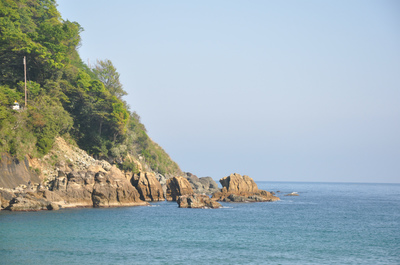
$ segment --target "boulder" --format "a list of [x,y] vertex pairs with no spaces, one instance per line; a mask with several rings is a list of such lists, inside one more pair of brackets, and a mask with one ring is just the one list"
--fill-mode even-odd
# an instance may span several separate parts
[[242,176],[236,173],[221,179],[220,182],[224,188],[212,194],[212,199],[219,201],[232,202],[254,202],[275,201],[280,199],[269,192],[264,190],[259,190],[256,184],[253,179],[247,176]]
[[195,194],[191,194],[193,195],[187,195],[179,196],[177,202],[180,208],[218,208],[223,207],[219,203],[211,199],[210,198],[209,196],[205,195]]
[[147,203],[141,200],[139,192],[131,184],[128,180],[123,177],[115,177],[110,171],[106,174],[103,172],[98,172],[95,176],[95,183],[93,189],[93,206],[96,207],[128,206],[146,205]]
[[253,179],[246,175],[242,176],[239,174],[235,173],[221,179],[220,180],[221,185],[226,188],[228,192],[238,193],[242,192],[246,192],[250,193],[258,191],[258,188],[256,184]]
[[155,176],[155,174],[150,172],[140,172],[139,174],[135,174],[131,179],[131,182],[133,186],[137,189],[140,195],[140,199],[144,201],[161,201],[165,200],[164,197],[164,193],[162,187],[160,183]]
[[194,193],[190,183],[189,182],[186,178],[182,177],[173,177],[169,179],[168,178],[166,185],[167,186],[166,197],[167,201],[175,201],[177,200],[179,196],[186,195],[190,195]]

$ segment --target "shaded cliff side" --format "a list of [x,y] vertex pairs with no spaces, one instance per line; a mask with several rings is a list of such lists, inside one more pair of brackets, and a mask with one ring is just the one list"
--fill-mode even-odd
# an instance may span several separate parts
[[0,162],[0,187],[8,188],[12,188],[16,187],[20,185],[28,185],[29,181],[37,183],[40,183],[41,180],[38,175],[30,165],[27,156],[22,161],[16,158],[14,158],[7,154],[2,154]]

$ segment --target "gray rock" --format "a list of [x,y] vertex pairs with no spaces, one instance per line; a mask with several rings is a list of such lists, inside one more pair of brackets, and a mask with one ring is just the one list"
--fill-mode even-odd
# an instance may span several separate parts
[[191,173],[187,172],[184,176],[188,180],[191,185],[194,192],[200,194],[207,194],[209,195],[219,190],[218,188],[218,184],[210,177],[203,177],[199,178]]

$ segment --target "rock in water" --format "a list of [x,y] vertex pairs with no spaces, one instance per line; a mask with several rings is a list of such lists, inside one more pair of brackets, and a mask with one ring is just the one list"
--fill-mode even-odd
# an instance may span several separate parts
[[136,188],[140,195],[141,200],[146,201],[163,201],[164,199],[164,193],[162,187],[160,183],[157,179],[154,173],[148,172],[140,172],[140,173],[133,176],[131,180],[132,185]]
[[223,187],[226,187],[227,191],[230,192],[236,193],[245,192],[250,193],[259,191],[258,190],[258,188],[256,184],[253,179],[246,175],[242,176],[239,174],[235,173],[221,179],[220,178],[220,182]]
[[216,192],[212,195],[212,199],[219,201],[232,202],[252,202],[271,201],[275,201],[280,199],[274,196],[269,192],[263,190],[259,190],[256,184],[253,179],[247,176],[242,176],[236,173],[221,179],[220,182],[223,187],[220,191]]
[[190,195],[194,193],[190,183],[189,182],[186,178],[182,177],[175,177],[168,179],[166,184],[167,186],[166,199],[169,201],[175,201],[177,200],[179,196],[186,195]]
[[191,195],[187,195],[179,196],[177,202],[180,208],[218,208],[223,207],[219,203],[215,201],[210,199],[207,195],[193,194]]

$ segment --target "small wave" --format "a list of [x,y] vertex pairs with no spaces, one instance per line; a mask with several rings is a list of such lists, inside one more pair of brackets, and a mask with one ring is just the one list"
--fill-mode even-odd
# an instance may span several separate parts
[[160,207],[160,205],[148,205],[148,207]]

